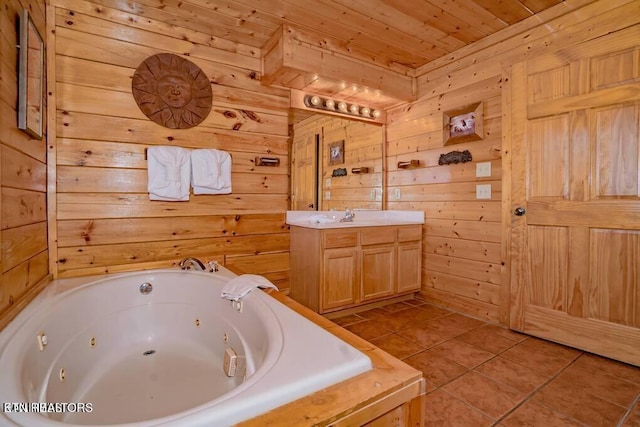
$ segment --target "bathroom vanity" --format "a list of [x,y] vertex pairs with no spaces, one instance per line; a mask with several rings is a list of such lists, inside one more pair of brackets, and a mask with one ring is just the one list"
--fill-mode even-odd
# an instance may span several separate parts
[[323,314],[398,297],[409,295],[420,290],[421,282],[422,237],[423,212],[405,211],[357,211],[352,222],[339,222],[345,216],[343,212],[334,211],[324,212],[307,212],[289,211],[287,215],[287,222],[290,226],[290,297],[317,312]]

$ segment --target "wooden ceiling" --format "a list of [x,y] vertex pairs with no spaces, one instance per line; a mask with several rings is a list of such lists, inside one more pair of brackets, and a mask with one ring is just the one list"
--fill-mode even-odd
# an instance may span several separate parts
[[158,8],[176,14],[176,18],[188,22],[191,29],[199,28],[213,35],[258,48],[263,46],[282,24],[288,24],[326,35],[322,47],[366,59],[386,67],[399,69],[403,67],[416,68],[444,55],[507,27],[559,3],[564,0],[161,0],[157,1],[133,0],[145,4],[157,4]]
[[[353,59],[355,64],[371,65],[383,71],[373,76],[379,80],[388,79],[384,74],[390,70],[406,80],[414,77],[418,68],[424,65],[564,1],[560,0],[93,0],[98,3],[111,6],[118,4],[124,9],[140,8],[144,16],[201,32],[245,46],[241,50],[246,51],[246,47],[262,49],[284,28],[292,28],[296,42],[307,47],[318,49],[335,56],[341,56]],[[316,85],[311,87],[289,86],[281,81],[270,81],[274,85],[302,89],[308,92],[316,90],[321,95],[340,96],[345,87],[352,88],[359,82],[339,80],[334,76],[324,76],[319,72],[320,81],[307,72],[297,78]],[[360,88],[371,89],[368,93],[377,93],[377,108],[386,108],[406,99],[360,82],[358,93],[350,94],[357,100],[363,97]],[[333,70],[349,68],[342,65]],[[370,74],[374,68],[362,71]],[[362,99],[373,99],[370,94]]]

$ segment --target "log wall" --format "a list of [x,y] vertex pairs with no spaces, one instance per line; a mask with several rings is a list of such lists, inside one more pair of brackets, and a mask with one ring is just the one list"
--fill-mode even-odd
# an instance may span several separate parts
[[37,293],[49,279],[47,243],[46,170],[46,159],[47,155],[45,138],[33,139],[17,128],[18,77],[17,72],[19,15],[22,9],[27,9],[41,36],[45,39],[45,11],[44,2],[37,0],[5,0],[0,8],[0,215],[0,263],[2,268],[0,278],[0,329],[14,317]]
[[[55,90],[55,105],[50,110],[57,124],[51,143],[55,145],[55,207],[52,213],[56,227],[51,238],[58,244],[52,250],[52,269],[57,276],[62,277],[170,266],[188,255],[218,261],[237,272],[263,274],[282,288],[288,288],[289,236],[284,216],[289,204],[288,152],[288,92],[260,85],[260,50],[175,25],[169,26],[148,17],[140,22],[139,16],[153,16],[151,8],[140,4],[136,15],[107,7],[111,3],[79,0],[54,0],[50,13],[50,29],[55,29],[54,62],[50,84]],[[140,111],[131,93],[131,79],[135,70],[148,56],[164,52],[183,56],[200,67],[213,84],[213,106],[210,115],[199,125],[189,129],[170,129],[154,123]],[[189,202],[168,202],[150,201],[147,191],[146,147],[168,145],[190,148],[215,148],[228,151],[233,157],[232,180],[233,193],[228,195],[191,195]],[[256,155],[280,158],[280,167],[255,166]]]
[[[510,154],[502,142],[510,139],[511,131],[504,117],[510,113],[510,101],[505,95],[512,65],[534,55],[559,50],[626,28],[639,28],[640,2],[636,0],[586,1],[566,2],[455,52],[418,69],[419,101],[388,111],[387,150],[388,186],[386,190],[388,209],[409,209],[425,211],[422,295],[431,301],[493,322],[508,323],[510,300],[510,224],[512,213],[510,197]],[[484,140],[444,146],[443,112],[476,102],[483,103],[484,122]],[[469,149],[473,162],[438,166],[439,154]],[[492,176],[487,178],[475,178],[477,162],[492,162]],[[476,184],[492,184],[491,200],[476,200]],[[420,160],[420,168],[398,171],[397,161]],[[396,199],[396,190],[400,190],[400,198]]]

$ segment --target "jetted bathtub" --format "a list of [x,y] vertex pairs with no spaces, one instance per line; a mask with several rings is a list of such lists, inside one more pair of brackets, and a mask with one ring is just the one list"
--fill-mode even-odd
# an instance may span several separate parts
[[214,273],[165,269],[87,278],[55,281],[0,333],[0,425],[43,426],[75,425],[180,426],[227,426],[248,419],[323,388],[371,369],[371,361],[367,356],[259,290],[254,290],[244,297],[240,305],[220,298],[223,285],[236,275],[222,268]]

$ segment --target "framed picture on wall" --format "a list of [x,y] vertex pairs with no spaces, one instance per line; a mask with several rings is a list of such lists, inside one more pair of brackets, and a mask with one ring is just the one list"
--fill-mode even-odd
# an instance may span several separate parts
[[443,124],[444,136],[443,134],[444,145],[448,145],[479,140],[483,140],[483,104],[481,102],[461,107],[457,109],[444,112],[443,117]]
[[44,105],[43,101],[44,77],[44,42],[29,14],[27,9],[23,9],[20,14],[19,29],[18,90],[18,127],[34,138],[43,138],[43,129]]
[[328,165],[335,165],[344,163],[344,147],[345,141],[341,140],[329,144],[329,158]]

